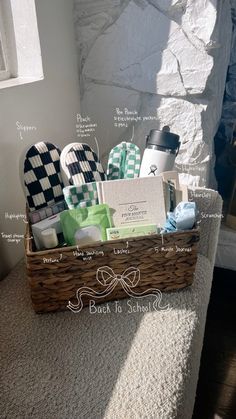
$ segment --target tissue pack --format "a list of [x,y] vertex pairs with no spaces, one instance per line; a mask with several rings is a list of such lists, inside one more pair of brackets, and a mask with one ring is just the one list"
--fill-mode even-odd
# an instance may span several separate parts
[[96,205],[85,208],[79,208],[65,211],[61,213],[60,218],[63,232],[66,243],[71,246],[78,245],[82,246],[87,245],[101,241],[105,241],[107,239],[106,230],[107,228],[111,227],[112,223],[109,207],[105,204],[100,205]]

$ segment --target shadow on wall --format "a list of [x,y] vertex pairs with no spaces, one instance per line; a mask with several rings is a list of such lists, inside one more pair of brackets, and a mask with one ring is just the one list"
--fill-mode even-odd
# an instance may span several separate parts
[[[9,270],[8,267],[9,266],[4,265],[4,261],[8,260],[7,259],[7,253],[5,247],[1,245],[1,241],[3,240],[0,236],[0,249],[1,253],[0,266],[0,280],[4,278],[7,274]],[[0,227],[1,233],[3,230],[2,225],[0,223]]]
[[235,167],[232,161],[232,153],[235,153],[235,147],[231,146],[235,137],[236,123],[236,91],[235,87],[236,81],[236,2],[232,0],[232,20],[233,24],[232,43],[231,55],[229,64],[222,112],[220,124],[214,140],[215,144],[216,161],[215,172],[218,183],[218,189],[223,199],[228,200],[231,194],[234,182],[235,174]]
[[[24,244],[25,224],[22,217],[25,216],[25,200],[23,191],[19,177],[20,170],[19,163],[19,156],[23,153],[21,149],[22,145],[20,141],[15,141],[15,143],[1,143],[1,151],[0,176],[1,180],[0,185],[0,195],[5,198],[1,201],[0,216],[0,264],[0,279],[3,279],[14,265],[24,256]],[[12,137],[16,139],[16,134]],[[3,158],[3,156],[7,156],[7,158]]]
[[[160,98],[156,96],[158,91],[159,75],[162,65],[162,57],[168,41],[171,21],[165,14],[167,9],[171,2],[138,0],[134,1],[124,0],[106,0],[98,2],[94,0],[87,1],[75,0],[74,5],[75,25],[79,58],[80,83],[81,95],[81,106],[83,115],[89,115],[94,123],[98,123],[97,134],[100,147],[102,160],[107,157],[109,150],[118,142],[124,140],[128,141],[132,136],[133,126],[135,126],[134,136],[136,140],[136,127],[138,127],[137,116],[145,112],[144,107],[150,96],[155,95],[156,101],[152,114],[156,118],[156,109],[159,105]],[[143,143],[150,125],[148,119],[145,124],[145,134],[137,136]],[[80,141],[88,142],[90,139],[81,137]],[[94,143],[91,137],[91,144],[92,148]],[[154,120],[155,126],[159,123]]]
[[[194,175],[201,186],[208,186],[210,162],[214,154],[213,140],[220,117],[225,80],[225,73],[228,59],[231,30],[228,24],[228,6],[215,0],[198,0],[199,6],[192,0],[100,0],[74,0],[74,16],[79,62],[81,97],[81,109],[84,116],[89,116],[94,124],[98,125],[96,132],[100,147],[102,163],[106,164],[109,150],[120,141],[129,141],[134,134],[134,142],[143,150],[146,136],[152,128],[159,129],[168,124],[172,131],[180,135],[182,143],[177,162],[177,170]],[[93,147],[95,142],[92,136],[78,135],[80,141],[87,142]],[[219,26],[221,19],[225,24],[224,28]],[[223,39],[224,49],[219,47]],[[218,4],[219,10],[215,11]]]

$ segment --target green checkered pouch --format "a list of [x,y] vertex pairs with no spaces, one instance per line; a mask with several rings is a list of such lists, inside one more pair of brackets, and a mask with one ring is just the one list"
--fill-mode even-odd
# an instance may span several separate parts
[[82,208],[93,206],[98,204],[98,195],[97,191],[96,182],[90,182],[92,183],[87,183],[80,186],[68,186],[63,189],[65,200],[69,209]]
[[135,144],[127,142],[122,142],[116,146],[112,149],[109,155],[107,171],[107,180],[113,180],[131,178],[136,178],[139,176],[141,160],[140,150]]

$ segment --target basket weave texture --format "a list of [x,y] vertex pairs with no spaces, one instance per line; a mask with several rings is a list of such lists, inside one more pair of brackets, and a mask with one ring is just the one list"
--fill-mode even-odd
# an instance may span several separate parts
[[[97,292],[104,292],[104,285],[96,279],[98,270],[110,268],[119,278],[128,268],[136,268],[141,275],[135,288],[135,292],[140,293],[148,289],[167,291],[179,290],[192,284],[194,277],[199,237],[199,229],[188,231],[169,233],[163,236],[159,234],[125,240],[103,242],[82,248],[74,247],[68,247],[35,252],[31,234],[31,230],[28,224],[25,240],[27,275],[31,291],[32,304],[35,311],[39,313],[48,312],[66,309],[69,301],[76,305],[78,301],[75,294],[80,287],[89,287]],[[118,280],[113,292],[99,299],[99,303],[129,297],[121,284]],[[91,298],[83,295],[83,306],[88,305]]]

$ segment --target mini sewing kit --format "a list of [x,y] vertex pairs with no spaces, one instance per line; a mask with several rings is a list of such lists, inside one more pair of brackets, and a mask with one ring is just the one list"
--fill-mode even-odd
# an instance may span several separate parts
[[[150,175],[140,176],[141,158],[140,150],[135,144],[123,142],[112,149],[108,157],[107,170],[104,171],[97,155],[87,144],[77,143],[68,144],[62,152],[53,144],[40,142],[31,147],[27,152],[23,168],[28,221],[25,242],[27,273],[30,287],[33,307],[37,313],[50,312],[67,309],[78,313],[93,300],[97,304],[123,298],[140,298],[150,294],[157,298],[158,293],[182,289],[192,284],[194,277],[199,237],[199,230],[196,226],[197,209],[194,202],[188,202],[186,186],[179,185],[178,175],[168,161],[167,170],[157,174],[150,170]],[[161,155],[160,147],[164,141],[160,133],[158,137],[160,143],[158,159]],[[163,152],[167,162],[168,143]]]

